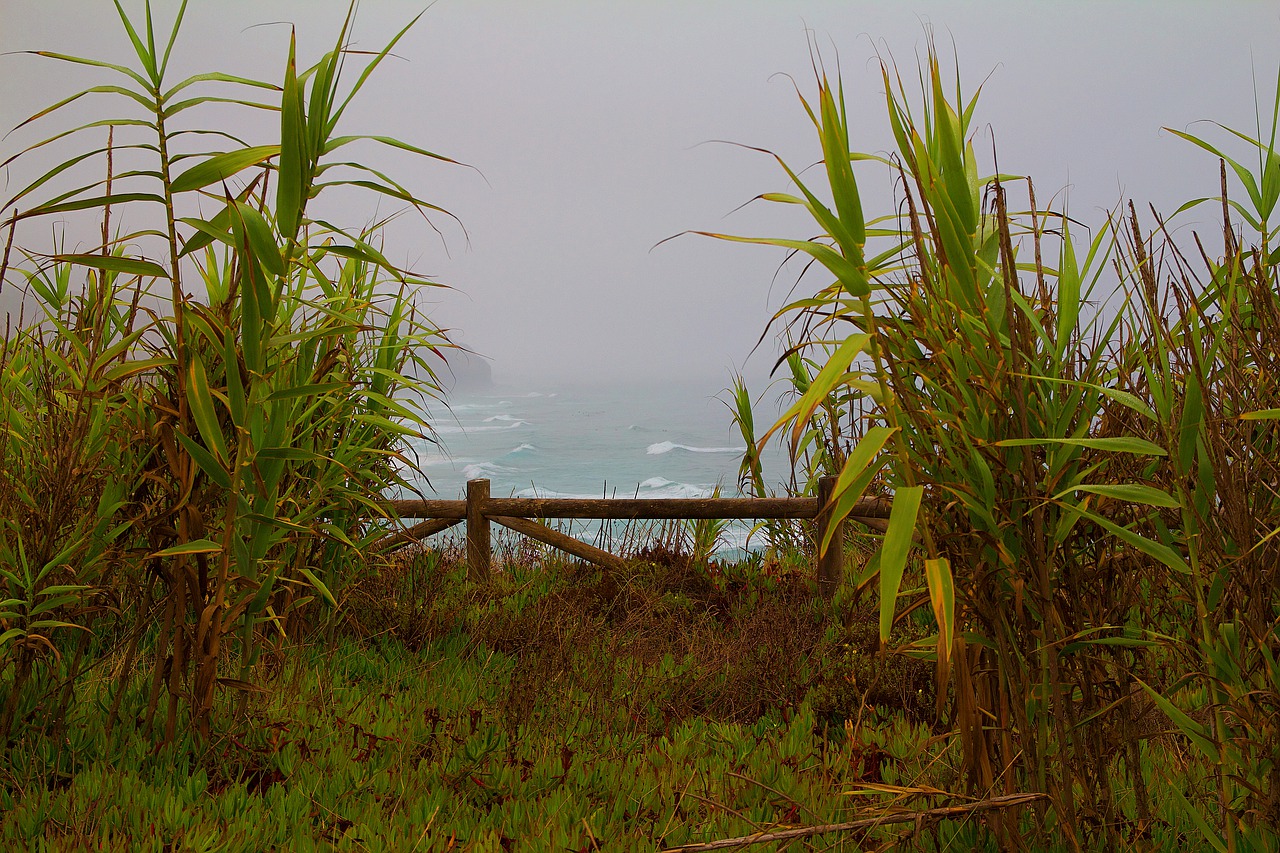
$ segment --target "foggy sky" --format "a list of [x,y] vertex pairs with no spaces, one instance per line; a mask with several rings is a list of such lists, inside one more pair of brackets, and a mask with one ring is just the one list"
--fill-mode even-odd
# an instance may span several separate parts
[[[975,148],[988,168],[993,131],[1003,172],[1033,175],[1041,203],[1068,188],[1072,215],[1094,225],[1123,197],[1170,213],[1187,198],[1217,193],[1217,163],[1160,128],[1165,125],[1226,139],[1198,120],[1211,118],[1249,132],[1255,128],[1255,70],[1261,107],[1268,112],[1280,50],[1280,15],[1270,3],[1098,2],[563,2],[438,0],[404,39],[345,119],[342,132],[389,134],[465,162],[475,169],[441,166],[372,147],[353,152],[458,216],[465,228],[437,216],[442,238],[409,215],[391,230],[387,253],[453,287],[432,293],[433,317],[492,360],[498,380],[651,378],[670,374],[724,383],[731,368],[744,368],[757,383],[773,362],[773,344],[746,361],[771,314],[782,305],[799,268],[776,274],[783,252],[688,236],[654,246],[687,228],[804,238],[815,230],[801,210],[748,201],[763,191],[789,191],[785,175],[764,155],[710,140],[726,140],[774,150],[799,169],[821,155],[794,88],[813,94],[809,33],[832,69],[839,60],[849,102],[853,149],[884,153],[891,143],[876,52],[894,59],[910,85],[930,27],[947,63],[954,47],[967,94],[983,83]],[[300,66],[331,47],[347,5],[337,2],[193,0],[178,45],[173,78],[216,69],[279,83],[283,75],[289,27],[250,25],[286,21],[298,27]],[[129,62],[130,49],[109,2],[92,0],[0,0],[0,52],[39,48]],[[38,109],[103,77],[37,57],[0,55],[0,126],[7,130]],[[377,49],[426,4],[367,0],[357,14],[356,47]],[[884,168],[864,165],[859,172],[869,216],[891,212],[891,185]],[[220,109],[203,115],[266,142],[276,120]],[[65,126],[56,121],[0,142],[0,159]],[[44,159],[0,177],[4,197],[56,160]],[[357,226],[394,208],[341,210],[345,223]],[[101,100],[74,114],[87,121],[122,109]],[[158,28],[166,29],[176,3],[155,2]],[[45,223],[19,235],[33,246],[50,232]],[[1212,209],[1187,217],[1211,227]],[[805,289],[827,283],[815,275]]]

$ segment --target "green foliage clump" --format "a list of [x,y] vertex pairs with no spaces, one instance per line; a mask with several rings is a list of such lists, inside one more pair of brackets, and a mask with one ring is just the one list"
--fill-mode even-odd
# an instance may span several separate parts
[[[879,639],[888,641],[900,607],[929,606],[936,628],[931,643],[969,793],[1024,789],[1048,796],[1029,840],[1015,812],[989,821],[1003,848],[1041,845],[1058,832],[1074,850],[1125,845],[1154,826],[1192,821],[1198,843],[1220,850],[1276,850],[1280,817],[1280,621],[1280,504],[1276,422],[1280,415],[1280,263],[1274,210],[1280,201],[1280,78],[1267,130],[1230,134],[1257,162],[1251,169],[1205,138],[1172,132],[1219,159],[1218,196],[1191,200],[1174,215],[1208,202],[1221,212],[1221,233],[1181,241],[1161,216],[1146,225],[1133,204],[1116,210],[1086,243],[1066,211],[1040,205],[1030,178],[983,171],[975,146],[977,99],[951,86],[932,47],[916,94],[885,64],[882,77],[895,148],[889,158],[853,152],[842,84],[815,61],[818,97],[801,101],[817,132],[826,186],[816,192],[779,159],[794,191],[761,196],[808,212],[821,234],[809,240],[711,236],[786,248],[824,276],[815,292],[785,307],[794,402],[761,441],[785,429],[803,480],[839,472],[831,512],[855,518],[866,496],[893,496],[888,520],[861,519],[882,536],[858,583],[879,588]],[[1178,771],[1213,783],[1159,803],[1147,769],[1152,751],[1140,719],[1155,711],[1191,746]],[[900,199],[896,211],[875,217],[863,208],[856,174],[877,163],[891,171]],[[737,419],[753,449],[744,460],[743,479],[759,488],[758,453],[745,386],[735,388]],[[915,554],[926,584],[908,594],[902,583]]]
[[[214,72],[174,81],[167,72],[186,8],[183,4],[165,41],[157,42],[150,6],[140,28],[121,9],[120,22],[137,56],[131,67],[40,51],[48,59],[92,68],[113,78],[39,112],[23,125],[41,126],[83,95],[117,95],[123,112],[53,134],[9,158],[20,160],[63,140],[105,136],[106,142],[56,165],[3,202],[8,243],[0,263],[0,285],[24,287],[30,323],[6,332],[0,363],[0,740],[22,735],[29,727],[64,727],[77,678],[123,646],[114,693],[103,700],[101,726],[113,731],[137,666],[150,668],[144,728],[162,719],[158,740],[172,744],[187,723],[207,742],[216,707],[225,697],[256,690],[253,671],[265,647],[328,625],[348,580],[370,563],[387,490],[407,486],[408,440],[430,435],[421,406],[406,405],[406,395],[429,399],[438,393],[425,356],[449,342],[416,308],[415,291],[431,283],[392,264],[378,248],[380,223],[356,231],[313,214],[315,200],[333,190],[365,190],[426,213],[436,209],[384,174],[347,158],[348,145],[371,144],[439,160],[433,153],[390,138],[337,134],[346,107],[403,33],[372,55],[354,85],[345,84],[350,16],[333,50],[301,70],[291,41],[280,85]],[[225,130],[188,123],[195,109],[212,104],[273,111],[280,116],[278,139],[251,146]],[[103,241],[89,253],[28,248],[26,228],[50,217],[97,215]],[[61,184],[92,162],[103,167],[102,177],[64,190]]]

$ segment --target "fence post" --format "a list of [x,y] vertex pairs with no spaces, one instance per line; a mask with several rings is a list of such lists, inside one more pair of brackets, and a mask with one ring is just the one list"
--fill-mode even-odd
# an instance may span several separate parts
[[[842,580],[843,570],[843,553],[844,523],[843,519],[836,523],[828,548],[818,555],[817,573],[819,592],[824,598],[831,599]],[[832,514],[830,505],[837,481],[835,476],[826,476],[819,479],[818,488],[819,513],[817,517],[817,543],[819,548],[831,524]]]
[[487,583],[489,579],[491,559],[491,545],[489,521],[484,512],[484,507],[490,496],[490,481],[486,479],[474,479],[467,482],[467,513],[466,517],[468,572],[470,580],[474,582]]

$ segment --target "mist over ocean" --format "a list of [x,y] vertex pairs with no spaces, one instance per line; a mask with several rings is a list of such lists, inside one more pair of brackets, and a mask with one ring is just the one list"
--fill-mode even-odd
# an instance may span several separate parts
[[[676,382],[605,385],[538,383],[497,385],[485,390],[453,394],[447,410],[440,402],[428,407],[438,443],[421,440],[413,443],[425,481],[416,483],[425,497],[463,498],[468,479],[488,478],[495,497],[656,498],[709,498],[719,484],[722,496],[738,496],[738,470],[745,444],[725,403],[729,394],[707,383]],[[787,479],[789,469],[781,445],[771,442],[764,459],[766,481],[773,486]],[[756,407],[756,432],[763,433],[777,417],[771,404]],[[726,547],[742,547],[747,527],[741,525],[726,538]],[[595,529],[580,520],[574,528]]]

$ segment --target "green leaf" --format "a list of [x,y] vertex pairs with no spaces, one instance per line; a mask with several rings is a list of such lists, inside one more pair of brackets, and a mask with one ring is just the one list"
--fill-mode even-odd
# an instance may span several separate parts
[[313,451],[295,447],[267,447],[257,451],[256,457],[259,461],[276,460],[290,460],[294,461],[323,463],[333,461],[329,458]]
[[274,402],[302,397],[321,396],[350,387],[348,382],[329,382],[328,383],[308,384],[289,387],[273,392],[268,398],[268,402]]
[[205,82],[212,82],[229,83],[270,90],[279,91],[280,86],[276,84],[240,77],[219,72],[207,72],[188,77],[175,85],[165,92],[163,97],[166,102],[170,100],[181,91],[195,84]]
[[53,585],[43,588],[37,592],[37,595],[46,596],[80,592],[90,588],[88,585],[77,585],[62,584],[58,585]]
[[[145,91],[149,86],[149,82],[135,71],[125,66],[104,61],[80,57],[48,51],[37,50],[24,52],[29,54],[85,66],[110,69],[130,78],[137,83]],[[63,105],[65,101],[41,112],[23,122],[25,124]],[[130,93],[128,89],[124,91],[137,97],[142,97],[141,93]]]
[[55,261],[94,268],[128,275],[149,276],[168,279],[169,274],[162,266],[150,261],[109,255],[76,253],[54,255],[51,259]]
[[223,466],[229,465],[230,457],[214,407],[214,402],[203,363],[198,354],[192,353],[188,373],[186,390],[192,416],[206,445]]
[[147,559],[151,559],[187,555],[221,552],[222,546],[208,539],[200,539],[184,543],[167,548],[149,555]]
[[1135,681],[1143,688],[1156,704],[1177,726],[1211,763],[1216,764],[1221,760],[1217,746],[1209,736],[1209,730],[1178,708],[1169,700],[1141,679],[1135,677]]
[[865,271],[829,246],[819,242],[783,239],[742,237],[711,232],[693,231],[692,233],[729,241],[791,249],[808,255],[821,263],[834,275],[849,295],[858,298],[868,296],[871,291],[871,283]]
[[1265,420],[1280,419],[1280,409],[1264,409],[1243,413],[1238,417],[1243,420]]
[[955,621],[954,617],[955,605],[954,580],[949,560],[942,558],[924,560],[927,584],[929,589],[931,605],[939,628],[939,638],[937,646],[939,660],[945,664],[950,655]]
[[126,205],[134,202],[147,201],[164,204],[164,197],[150,193],[119,193],[108,195],[78,199],[71,201],[57,201],[38,206],[18,215],[13,219],[18,220],[57,213],[69,212],[87,209]]
[[[874,464],[882,449],[896,431],[892,428],[877,426],[868,430],[849,454],[838,478],[833,495],[835,503],[832,518],[834,522],[847,518],[855,503],[861,498],[870,482],[883,466],[883,458],[878,464]],[[831,523],[826,530],[819,550],[825,551],[837,528],[837,523]]]
[[172,192],[177,193],[195,190],[225,180],[246,168],[262,163],[280,153],[280,146],[269,145],[246,148],[215,155],[186,170],[173,181]]
[[300,571],[307,579],[326,602],[332,607],[336,608],[338,603],[326,585],[309,569],[305,567],[300,567]]
[[1206,141],[1187,133],[1166,126],[1165,130],[1207,151],[1228,164],[1241,182],[1254,205],[1256,209],[1261,209],[1263,205],[1262,195],[1252,174],[1235,160],[1227,156],[1216,147]]
[[1183,406],[1180,419],[1178,445],[1178,473],[1184,477],[1191,472],[1195,457],[1197,443],[1201,430],[1204,414],[1204,409],[1201,385],[1197,378],[1192,375],[1185,384]]
[[263,216],[251,206],[242,202],[234,201],[234,208],[239,215],[254,256],[268,273],[277,276],[283,276],[285,269],[279,248],[269,225]]
[[1181,504],[1164,490],[1138,484],[1090,485],[1086,484],[1073,487],[1054,496],[1053,500],[1061,500],[1066,496],[1076,491],[1086,492],[1127,502],[1159,507],[1178,508]]
[[450,158],[413,145],[392,137],[377,135],[349,135],[330,139],[325,146],[324,153],[331,153],[338,148],[358,140],[367,140],[455,165],[464,165]]
[[820,372],[812,381],[802,397],[791,406],[768,431],[761,440],[762,446],[772,434],[789,422],[793,422],[792,441],[793,448],[799,444],[800,438],[817,408],[840,383],[856,356],[865,350],[870,338],[868,334],[854,334],[845,339]]
[[1190,575],[1191,570],[1182,557],[1170,547],[1146,538],[1135,532],[1100,516],[1077,507],[1066,507],[1067,511],[1079,514],[1109,531],[1131,546],[1181,574]]
[[923,494],[923,486],[899,487],[894,494],[888,525],[880,551],[880,640],[886,643],[891,630],[896,602],[913,537],[919,508]]
[[280,232],[286,241],[295,241],[304,214],[311,176],[306,174],[310,164],[307,142],[305,107],[302,86],[297,78],[296,63],[296,37],[292,30],[281,102],[281,144],[277,175],[276,198],[276,214]]
[[105,371],[103,375],[105,380],[109,382],[117,382],[127,378],[159,368],[173,366],[174,360],[170,357],[156,357],[154,358],[125,360],[114,364]]
[[995,442],[996,447],[1034,446],[1054,444],[1076,446],[1084,448],[1116,452],[1123,452],[1138,455],[1167,456],[1166,450],[1153,443],[1136,437],[1113,437],[1109,438],[1036,438],[1008,439]]
[[[28,619],[44,614],[49,614],[65,606],[81,600],[81,596],[73,594],[62,594],[41,602],[40,604],[28,607],[27,615]],[[40,623],[29,623],[30,627],[35,627]],[[46,591],[41,591],[40,595],[47,595]]]
[[1157,421],[1156,413],[1139,398],[1130,393],[1083,381],[1065,379],[1058,377],[1042,376],[1031,374],[1018,374],[1037,381],[1062,384],[1089,389],[1101,394],[1152,421]]
[[[25,636],[27,632],[23,629],[14,627],[7,630],[0,634],[0,649],[2,651],[6,644],[17,638]],[[15,618],[19,614],[13,614]]]
[[208,450],[193,439],[179,431],[175,431],[174,435],[178,441],[190,455],[200,469],[218,486],[227,490],[231,489],[232,484],[227,468],[213,456]]
[[[154,51],[142,42],[129,18],[118,0],[114,0],[121,22],[124,26],[137,55],[147,73],[150,80],[153,84],[158,82],[158,68]],[[150,8],[148,4],[147,8],[148,30],[148,36],[150,36]]]
[[230,246],[234,247],[234,241],[230,233],[229,209],[225,207],[209,221],[193,218],[181,218],[177,220],[195,229],[196,233],[184,242],[179,252],[179,257],[183,257],[208,246],[216,240]]

